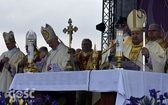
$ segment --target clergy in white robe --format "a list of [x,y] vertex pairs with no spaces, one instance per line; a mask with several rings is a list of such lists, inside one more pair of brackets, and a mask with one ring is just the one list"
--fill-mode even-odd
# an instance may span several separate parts
[[66,65],[68,60],[68,50],[69,48],[63,44],[64,43],[58,41],[58,35],[57,37],[53,29],[50,25],[46,24],[46,26],[45,27],[41,27],[41,32],[46,42],[49,46],[50,48],[51,46],[51,49],[47,55],[44,59],[44,63],[42,68],[42,72],[44,72],[51,71],[49,72],[64,71],[66,69]]
[[[166,59],[166,53],[164,50],[158,43],[149,41],[150,40],[146,39],[146,44],[144,48],[143,45],[143,29],[142,31],[144,20],[145,22],[145,15],[140,11],[133,10],[128,16],[127,21],[128,26],[131,31],[131,37],[129,37],[129,40],[123,40],[127,42],[125,43],[124,41],[124,45],[123,54],[124,56],[129,59],[135,63],[139,66],[140,66],[141,71],[143,68],[143,54],[145,57],[145,70],[148,71],[160,72],[164,72],[164,70]],[[107,56],[106,57],[105,59],[107,59]],[[110,55],[110,54],[111,53],[107,54]],[[114,68],[116,67],[114,66],[113,66]],[[104,63],[105,61],[104,59]],[[107,60],[106,61],[107,62]]]
[[[132,10],[128,16],[127,21],[129,27],[131,31],[131,35],[132,41],[124,46],[124,56],[128,58],[133,61],[135,61],[135,63],[141,67],[141,71],[143,68],[144,63],[150,69],[145,69],[145,71],[149,71],[158,72],[164,72],[164,69],[166,61],[166,51],[156,42],[152,42],[150,41],[142,35],[144,34],[142,29],[143,29],[145,22],[146,17],[145,13],[140,10],[139,11],[135,10]],[[145,62],[143,62],[143,56],[145,56]],[[145,45],[144,47],[143,42],[144,40]]]
[[[62,41],[57,41],[59,40],[58,35],[57,37],[53,29],[50,25],[46,24],[46,26],[45,27],[41,27],[41,33],[49,47],[51,47],[51,49],[42,61],[44,61],[43,67],[42,68],[42,72],[56,72],[63,71],[67,70],[66,67],[67,64],[69,59],[69,53],[68,55],[69,48],[62,43]],[[58,99],[64,97],[66,101],[65,105],[66,104],[73,105],[75,104],[75,100],[76,92],[53,92],[53,91],[50,93],[47,92],[46,94],[49,94],[51,97],[53,99],[57,97]]]
[[[67,48],[64,44],[60,43],[59,44],[56,49],[52,49],[49,51],[47,56],[46,56],[44,60],[45,60],[44,67],[43,65],[42,72],[45,72],[49,70],[50,71],[51,70],[53,72],[60,71],[64,71],[66,69],[66,65],[68,60],[68,52],[67,54],[68,50],[68,46]],[[49,69],[48,67],[50,67],[50,70]]]
[[5,52],[1,54],[0,59],[0,91],[5,92],[5,93],[8,92],[8,89],[16,72],[15,70],[14,72],[13,65],[13,64],[19,59],[24,56],[24,53],[20,51],[20,49],[16,47],[16,44],[13,32],[11,30],[9,33],[5,32],[3,34],[4,39],[6,44],[6,46],[8,49],[8,51],[5,51]]
[[[143,59],[142,54],[143,56],[143,51],[144,49],[147,50],[146,59],[146,65],[145,67],[146,71],[161,72],[162,72],[163,74],[166,60],[166,51],[163,50],[163,49],[158,43],[149,41],[147,39],[145,48],[142,48],[142,41],[141,39],[140,43],[135,45],[136,44],[131,43],[125,46],[124,47],[124,56],[128,58],[133,61],[139,66],[140,66],[141,70],[143,70]],[[141,35],[139,34],[140,37],[142,37],[142,31],[134,31],[131,33],[140,32],[141,34]],[[136,35],[132,35],[132,38],[137,37]],[[138,40],[138,38],[135,39]],[[146,51],[145,52],[146,54]]]

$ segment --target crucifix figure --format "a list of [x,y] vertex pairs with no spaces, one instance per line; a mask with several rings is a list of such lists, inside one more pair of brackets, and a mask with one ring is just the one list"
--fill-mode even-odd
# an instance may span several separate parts
[[75,32],[79,29],[75,26],[76,27],[73,27],[71,17],[68,22],[69,24],[69,26],[67,26],[67,30],[65,27],[63,30],[64,33],[68,32],[66,33],[69,34],[69,46],[71,49],[72,38],[73,30]]

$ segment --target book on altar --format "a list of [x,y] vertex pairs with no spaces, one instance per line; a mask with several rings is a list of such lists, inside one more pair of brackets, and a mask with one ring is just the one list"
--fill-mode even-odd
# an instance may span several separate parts
[[[137,66],[137,61],[132,61],[125,57],[124,57],[123,61],[121,63],[121,67],[126,70],[134,70],[138,71],[142,68],[138,65]],[[117,64],[117,62],[115,61],[111,61],[110,64],[110,69],[115,69]]]

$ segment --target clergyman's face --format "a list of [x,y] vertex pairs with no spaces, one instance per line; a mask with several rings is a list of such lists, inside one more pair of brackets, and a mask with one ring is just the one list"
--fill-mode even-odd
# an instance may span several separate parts
[[14,48],[15,48],[15,42],[13,41],[11,42],[7,42],[6,45],[7,49],[10,50]]
[[58,38],[53,38],[49,40],[48,39],[47,43],[49,46],[50,47],[53,49],[54,49],[58,46],[59,42],[58,43]]
[[87,52],[91,51],[91,45],[90,41],[86,40],[83,40],[82,43],[82,51]]
[[161,34],[158,28],[154,26],[150,26],[148,30],[148,34],[149,40],[154,41],[158,40],[161,36],[159,35]]
[[143,32],[141,31],[131,31],[132,43],[136,45],[140,44],[143,40]]

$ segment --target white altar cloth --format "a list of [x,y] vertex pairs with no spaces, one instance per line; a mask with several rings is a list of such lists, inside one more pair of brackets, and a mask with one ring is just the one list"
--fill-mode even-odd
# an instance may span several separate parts
[[16,74],[11,84],[9,89],[20,90],[24,90],[28,89],[28,90],[32,89],[36,91],[67,91],[84,90],[88,90],[88,83],[89,75],[90,71],[83,71],[77,72],[71,71],[68,71],[64,72],[52,72],[36,73],[22,73]]
[[162,94],[166,92],[168,92],[168,81],[167,83],[168,78],[168,74],[163,73],[145,72],[141,71],[123,70],[108,70],[102,71],[104,70],[100,70],[98,71],[93,71],[91,72],[90,81],[90,85],[89,87],[90,91],[105,92],[117,92],[117,94],[116,105],[126,105],[123,103],[126,103],[126,99],[128,99],[131,97],[129,96],[139,97],[139,98],[145,95],[149,96],[150,95],[149,90],[154,89],[157,91],[158,89],[160,92],[160,94]]
[[71,71],[43,73],[18,74],[16,74],[14,78],[10,87],[10,89],[19,90],[31,89],[33,88],[37,91],[82,91],[103,92],[117,92],[117,94],[116,105],[123,105],[127,102],[125,100],[130,98],[130,96],[138,97],[142,97],[144,95],[148,95],[149,97],[149,91],[150,89],[154,89],[159,90],[161,94],[168,92],[168,86],[167,82],[168,78],[168,74],[161,73],[147,72],[140,71],[124,70],[93,70],[91,71]]

